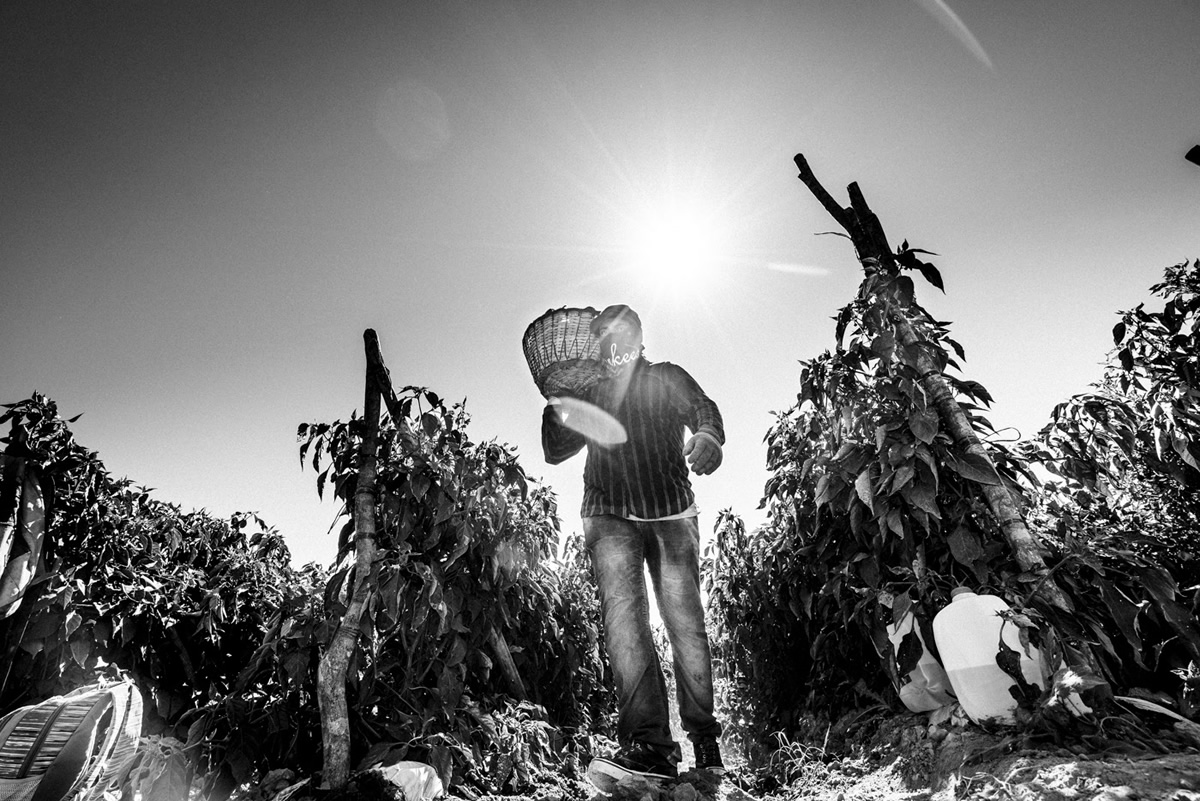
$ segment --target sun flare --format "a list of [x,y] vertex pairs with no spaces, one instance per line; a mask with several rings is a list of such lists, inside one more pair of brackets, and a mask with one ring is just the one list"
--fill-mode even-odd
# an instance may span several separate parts
[[634,266],[647,277],[662,282],[694,282],[711,275],[720,257],[722,244],[715,216],[678,204],[673,204],[647,210],[634,221],[630,245]]

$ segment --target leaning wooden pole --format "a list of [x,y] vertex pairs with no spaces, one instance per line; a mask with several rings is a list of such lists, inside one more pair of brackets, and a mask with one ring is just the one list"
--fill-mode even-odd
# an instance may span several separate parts
[[[1042,578],[1038,591],[1045,600],[1067,611],[1074,609],[1071,602],[1049,575],[1041,545],[1026,526],[1011,492],[1000,480],[991,456],[981,442],[945,376],[924,349],[919,349],[918,368],[922,387],[936,408],[940,420],[958,448],[986,463],[997,478],[994,484],[981,484],[981,491],[992,515],[1007,541],[1020,568],[1024,571]],[[801,153],[794,158],[801,180],[830,214],[848,233],[854,245],[858,259],[867,271],[880,270],[895,273],[898,267],[881,224],[869,207],[856,183],[847,186],[851,205],[843,209],[818,181]],[[901,345],[911,346],[923,339],[901,308],[892,304],[888,313]]]
[[318,670],[318,698],[321,716],[324,760],[323,787],[339,790],[348,783],[350,775],[350,735],[346,691],[346,679],[350,660],[359,641],[362,617],[374,590],[373,573],[376,553],[375,534],[375,506],[377,494],[377,462],[382,386],[381,377],[390,391],[375,330],[367,329],[364,333],[367,366],[366,373],[363,421],[365,428],[361,445],[353,512],[355,531],[355,569],[349,604],[330,645],[321,658]]

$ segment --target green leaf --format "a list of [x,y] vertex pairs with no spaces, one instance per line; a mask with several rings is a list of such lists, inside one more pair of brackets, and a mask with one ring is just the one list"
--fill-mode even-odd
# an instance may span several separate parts
[[70,648],[72,656],[76,663],[81,667],[86,667],[87,660],[90,655],[91,649],[91,644],[87,639],[81,638],[70,641]]
[[838,346],[842,346],[846,328],[850,320],[853,309],[852,306],[845,306],[839,313],[836,319],[835,334],[835,340]]
[[892,623],[899,625],[910,612],[912,608],[912,602],[911,597],[907,591],[894,595],[891,609],[892,615]]
[[431,413],[427,412],[421,416],[421,424],[426,436],[433,437],[436,433],[440,425],[440,421],[438,417]]
[[1026,679],[1020,665],[1020,653],[1008,645],[1001,636],[998,642],[998,650],[995,663],[1011,678],[1015,681],[1017,686],[1009,690],[1017,700],[1024,705],[1031,704],[1037,700],[1041,693],[1039,686],[1030,684]]
[[902,679],[915,669],[924,651],[922,644],[915,628],[905,634],[897,651],[897,662],[898,672]]
[[1184,433],[1177,428],[1172,434],[1172,447],[1180,458],[1193,469],[1200,470],[1200,465],[1190,451],[1196,447],[1190,443]]
[[905,535],[902,516],[899,510],[893,509],[887,514],[887,525],[890,531],[902,540]]
[[968,480],[987,485],[999,485],[1001,481],[990,461],[980,455],[968,452],[959,457],[947,452],[946,463],[952,470]]
[[889,447],[887,453],[887,461],[890,466],[895,467],[910,463],[917,449],[916,443],[910,442],[896,442]]
[[903,498],[916,508],[937,519],[941,518],[940,510],[937,503],[935,488],[928,482],[918,479],[905,487],[901,494]]
[[137,626],[134,620],[127,616],[120,619],[120,628],[122,644],[129,644],[135,639]]
[[1124,340],[1126,332],[1126,323],[1122,321],[1116,324],[1113,329],[1112,334],[1115,345],[1119,345]]
[[932,285],[945,293],[943,280],[937,268],[929,262],[919,262],[918,268],[924,278]]
[[816,488],[814,502],[818,508],[831,502],[835,494],[834,481],[834,476],[828,472],[819,479]]
[[1177,585],[1169,573],[1162,567],[1147,567],[1139,571],[1138,576],[1140,583],[1147,589],[1159,608],[1165,620],[1180,638],[1186,642],[1192,655],[1192,659],[1200,660],[1200,630],[1197,626],[1196,619],[1182,606],[1176,602]]
[[1134,659],[1142,669],[1146,667],[1140,656],[1145,649],[1138,631],[1138,616],[1142,610],[1121,593],[1110,580],[1100,580],[1096,585],[1102,599],[1117,627],[1133,652]]
[[332,465],[328,467],[318,475],[317,484],[318,498],[323,500],[323,491]]
[[873,556],[868,556],[859,563],[858,571],[860,576],[869,587],[877,587],[880,579],[879,564],[877,559]]
[[446,662],[447,667],[451,667],[456,666],[463,662],[467,654],[467,645],[465,640],[460,636],[455,636],[454,641]]
[[874,512],[874,496],[869,467],[860,473],[855,482],[855,490],[860,500],[869,508]]
[[976,562],[986,558],[981,542],[977,534],[964,525],[959,524],[950,535],[948,541],[953,556],[960,564],[973,569]]
[[916,413],[909,418],[908,425],[909,429],[918,440],[926,444],[932,444],[938,430],[938,418],[935,412],[928,411]]
[[288,680],[299,686],[303,686],[307,677],[309,658],[307,653],[298,650],[287,652],[282,661],[283,669]]
[[92,637],[95,642],[102,647],[107,648],[112,631],[111,623],[106,619],[101,619],[96,622],[92,630]]
[[850,511],[850,520],[851,530],[858,535],[862,535],[868,511],[862,504],[852,504]]
[[1119,350],[1118,357],[1123,370],[1126,372],[1133,372],[1134,362],[1133,355],[1128,347]]

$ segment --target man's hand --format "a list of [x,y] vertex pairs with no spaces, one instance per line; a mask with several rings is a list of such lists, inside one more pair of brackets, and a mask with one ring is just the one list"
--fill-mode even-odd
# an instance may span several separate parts
[[701,432],[692,436],[684,445],[683,453],[690,465],[691,470],[698,475],[706,475],[715,471],[721,464],[723,457],[722,449],[716,438],[705,432]]

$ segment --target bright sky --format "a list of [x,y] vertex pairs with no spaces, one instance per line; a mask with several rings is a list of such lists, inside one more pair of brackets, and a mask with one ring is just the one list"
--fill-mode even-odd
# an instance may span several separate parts
[[1056,403],[1097,379],[1117,310],[1137,305],[1168,265],[1200,256],[1200,170],[1182,157],[1200,137],[1200,2],[1163,0],[734,2],[155,2],[2,4],[0,17],[0,402],[47,392],[109,467],[188,509],[256,511],[285,534],[298,562],[332,560],[334,504],[317,502],[314,472],[300,469],[295,434],[298,423],[348,417],[363,401],[362,330],[375,327],[394,378],[467,403],[473,437],[514,443],[527,470],[555,487],[566,531],[578,530],[582,456],[552,469],[540,459],[540,399],[524,362],[519,341],[528,323],[552,306],[630,303],[643,317],[648,357],[683,365],[722,408],[728,433],[725,463],[715,475],[694,480],[707,531],[725,506],[757,523],[770,413],[795,403],[800,361],[833,347],[832,315],[853,296],[860,274],[848,241],[818,234],[837,227],[798,180],[791,157],[801,151],[837,198],[856,180],[892,238],[937,252],[948,295],[925,286],[918,296],[967,348],[966,373],[997,397],[992,422],[1033,435]]

